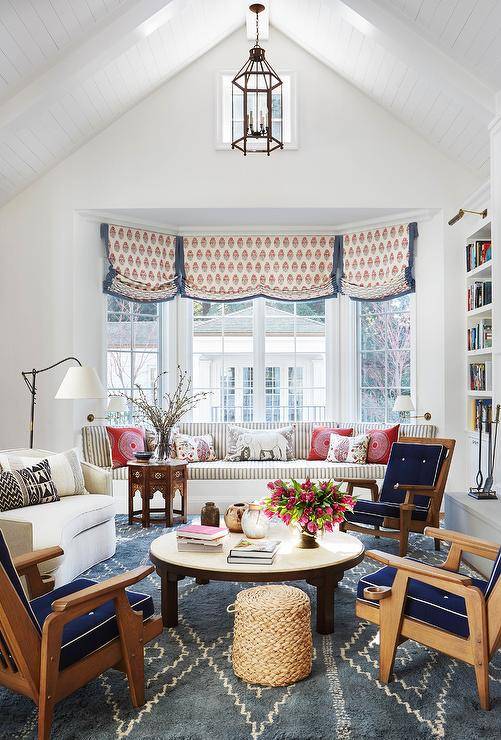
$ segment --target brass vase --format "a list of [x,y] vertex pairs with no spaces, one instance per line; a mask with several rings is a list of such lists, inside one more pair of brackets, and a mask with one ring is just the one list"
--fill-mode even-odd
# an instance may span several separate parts
[[302,549],[312,549],[317,548],[320,546],[316,538],[316,535],[307,532],[303,530],[301,530],[296,546]]
[[230,532],[243,532],[241,522],[243,514],[249,505],[245,503],[235,503],[228,508],[224,515],[224,519],[227,527]]

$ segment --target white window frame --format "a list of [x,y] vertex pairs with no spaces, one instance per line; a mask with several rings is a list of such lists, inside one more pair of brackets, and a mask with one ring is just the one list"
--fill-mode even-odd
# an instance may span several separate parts
[[[283,70],[279,70],[278,75],[283,78],[288,77],[290,81],[289,85],[290,95],[289,106],[287,106],[286,93],[286,89],[284,86],[283,109],[283,114],[284,118],[288,107],[288,112],[290,124],[290,141],[284,142],[284,149],[291,150],[299,149],[298,138],[297,97],[297,80],[295,71]],[[223,100],[224,78],[228,76],[234,76],[238,70],[221,70],[216,73],[216,102],[215,106],[216,114],[216,127],[215,146],[216,150],[220,150],[231,151],[231,142],[227,142],[223,140],[224,115],[223,110]]]
[[[360,421],[362,412],[361,405],[361,391],[360,384],[361,362],[360,339],[358,331],[357,302],[346,298],[351,304],[350,318],[352,342],[352,365],[355,381],[352,385],[352,393],[354,393],[354,407],[356,411],[356,419]],[[416,293],[409,294],[410,302],[409,310],[410,316],[410,394],[414,404],[415,409],[418,409],[417,386],[416,370],[417,366],[416,321],[417,317],[416,302]]]
[[[165,340],[166,339],[164,310],[163,309],[165,304],[158,302],[158,349],[156,353],[158,357],[158,373],[162,372],[164,365],[164,361],[166,345]],[[107,392],[112,394],[120,389],[108,387],[108,352],[111,351],[108,341],[107,329],[108,317],[108,300],[111,296],[104,294],[104,299],[103,303],[104,325],[105,329],[104,334],[104,362],[103,375],[106,379],[106,386]],[[134,366],[134,354],[138,352],[133,345],[132,337],[133,331],[131,322],[131,347],[127,350],[114,350],[130,355],[131,373]],[[163,392],[163,383],[161,378],[159,385],[159,390],[161,396]],[[125,390],[128,393],[134,394],[135,385]],[[119,296],[118,300],[128,300],[125,298],[121,299]],[[127,302],[132,303],[132,301]]]

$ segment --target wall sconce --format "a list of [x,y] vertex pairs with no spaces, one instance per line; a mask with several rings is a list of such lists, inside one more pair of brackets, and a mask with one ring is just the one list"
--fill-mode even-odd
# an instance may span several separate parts
[[393,411],[399,413],[401,422],[409,421],[412,417],[412,419],[424,418],[427,422],[431,420],[432,416],[430,412],[426,412],[422,415],[411,415],[411,412],[416,411],[410,395],[397,395],[393,407]]
[[466,213],[478,215],[485,219],[487,216],[488,211],[485,209],[482,211],[476,211],[465,209],[459,209],[458,213],[450,220],[447,222],[450,227],[460,220]]
[[127,404],[127,400],[122,396],[110,396],[108,402],[107,409],[105,417],[97,417],[91,413],[87,415],[87,420],[90,424],[96,420],[105,420],[110,415],[115,415],[118,422],[118,417],[126,412],[128,408]]

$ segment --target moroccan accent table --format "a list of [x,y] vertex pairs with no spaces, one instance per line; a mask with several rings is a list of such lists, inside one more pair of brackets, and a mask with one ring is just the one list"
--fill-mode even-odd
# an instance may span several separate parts
[[[157,462],[139,462],[134,460],[128,462],[128,523],[141,523],[143,527],[149,527],[151,523],[159,523],[171,528],[174,524],[187,523],[187,485],[186,464],[177,460]],[[156,491],[162,494],[164,501],[164,508],[151,508],[151,501]],[[141,509],[134,510],[134,495],[139,491],[141,498]],[[176,493],[180,493],[181,501],[181,509],[174,509],[173,504]],[[163,516],[151,516],[151,514],[163,514]]]
[[319,549],[300,549],[295,546],[295,538],[281,527],[279,533],[271,531],[266,539],[281,539],[281,544],[273,565],[267,566],[228,564],[226,560],[229,551],[242,537],[241,532],[228,535],[222,553],[178,552],[175,532],[168,533],[154,540],[150,547],[150,557],[161,579],[161,602],[164,627],[175,627],[178,623],[178,581],[187,576],[195,577],[200,585],[211,580],[237,582],[281,582],[305,580],[316,588],[317,600],[317,633],[330,635],[334,630],[334,593],[345,572],[360,563],[364,557],[364,546],[359,539],[346,533],[336,532],[323,537]]

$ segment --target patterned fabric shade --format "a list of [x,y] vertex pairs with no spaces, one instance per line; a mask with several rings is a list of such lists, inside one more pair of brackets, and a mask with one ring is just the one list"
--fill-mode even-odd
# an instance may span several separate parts
[[183,267],[181,282],[182,294],[194,299],[214,301],[243,300],[263,296],[274,299],[297,301],[316,299],[335,295],[337,291],[335,277],[337,266],[335,259],[334,237],[309,235],[254,236],[184,236],[183,241],[183,254],[180,263]]
[[417,225],[415,222],[408,224],[402,224],[359,232],[344,235],[340,260],[342,267],[341,292],[354,299],[363,300],[380,300],[394,298],[414,291],[415,287],[413,273],[414,251],[414,243],[418,234]]
[[104,241],[109,262],[109,269],[103,285],[104,292],[131,300],[143,302],[154,301],[165,301],[174,298],[178,291],[176,272],[176,236],[142,229],[110,224],[101,224],[101,235]]

